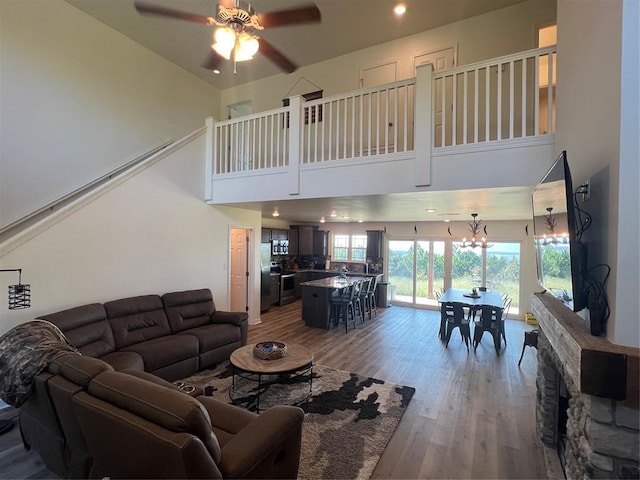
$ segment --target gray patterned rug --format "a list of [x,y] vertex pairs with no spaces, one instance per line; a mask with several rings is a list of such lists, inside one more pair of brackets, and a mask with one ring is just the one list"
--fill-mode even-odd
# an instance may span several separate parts
[[[310,397],[308,376],[301,376],[287,379],[277,378],[262,383],[260,394],[260,411],[274,404],[288,404],[300,406],[305,412],[299,475],[299,479],[369,479],[416,390],[411,387],[401,386],[316,364],[313,369],[312,390]],[[213,369],[203,371],[184,380],[185,383],[203,387],[206,395],[230,403],[229,392],[232,380],[230,363],[226,362]],[[238,380],[237,375],[234,396],[236,403],[255,411],[257,396],[257,383],[249,380]]]

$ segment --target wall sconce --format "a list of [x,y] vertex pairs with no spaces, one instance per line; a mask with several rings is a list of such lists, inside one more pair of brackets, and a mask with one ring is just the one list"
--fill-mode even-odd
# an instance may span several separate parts
[[19,284],[9,285],[8,290],[8,308],[11,310],[29,308],[31,300],[30,297],[31,284],[22,284],[21,279],[21,275],[22,269],[0,269],[0,272],[19,272]]

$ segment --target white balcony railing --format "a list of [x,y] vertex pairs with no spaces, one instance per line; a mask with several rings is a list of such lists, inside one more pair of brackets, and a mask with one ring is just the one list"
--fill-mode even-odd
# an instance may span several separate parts
[[384,85],[306,102],[300,97],[291,97],[289,106],[230,120],[210,123],[210,159],[209,172],[214,176],[235,176],[268,171],[296,170],[313,165],[322,166],[341,161],[405,158],[421,148],[420,156],[440,153],[449,148],[538,137],[553,133],[555,128],[555,46],[519,53]]
[[433,73],[434,115],[433,147],[438,148],[507,140],[543,135],[555,132],[555,68],[556,50],[554,46],[519,53],[453,69]]

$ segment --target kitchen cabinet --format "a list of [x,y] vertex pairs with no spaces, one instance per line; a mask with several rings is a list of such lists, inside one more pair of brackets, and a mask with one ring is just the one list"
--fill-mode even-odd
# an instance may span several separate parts
[[299,234],[297,229],[289,229],[289,245],[288,250],[290,256],[297,257],[299,254],[298,242],[299,238]]
[[289,232],[288,230],[280,229],[271,229],[271,240],[288,240],[289,238]]
[[280,275],[270,275],[270,303],[275,304],[279,303],[280,299]]
[[279,229],[273,229],[263,228],[261,231],[261,242],[265,243],[269,242],[273,240],[289,240],[289,230]]
[[366,255],[367,259],[381,259],[383,256],[384,246],[383,237],[385,232],[378,230],[367,230],[367,244]]
[[[290,232],[290,242],[289,246],[290,254],[300,256],[310,256],[314,254],[313,248],[314,240],[314,232],[317,231],[318,227],[314,226],[292,225]],[[291,244],[292,238],[298,236],[294,243],[295,251],[293,249]]]
[[317,230],[313,232],[313,256],[328,256],[328,237],[329,231]]

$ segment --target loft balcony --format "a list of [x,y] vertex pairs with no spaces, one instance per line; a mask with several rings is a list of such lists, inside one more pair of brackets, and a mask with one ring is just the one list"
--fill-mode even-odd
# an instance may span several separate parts
[[539,174],[541,163],[547,164],[552,157],[555,126],[555,70],[556,50],[554,46],[522,52],[452,69],[435,72],[430,64],[418,67],[416,77],[381,86],[308,101],[299,96],[289,98],[289,106],[225,121],[207,120],[206,199],[211,204],[229,204],[246,202],[414,192],[532,185]]

